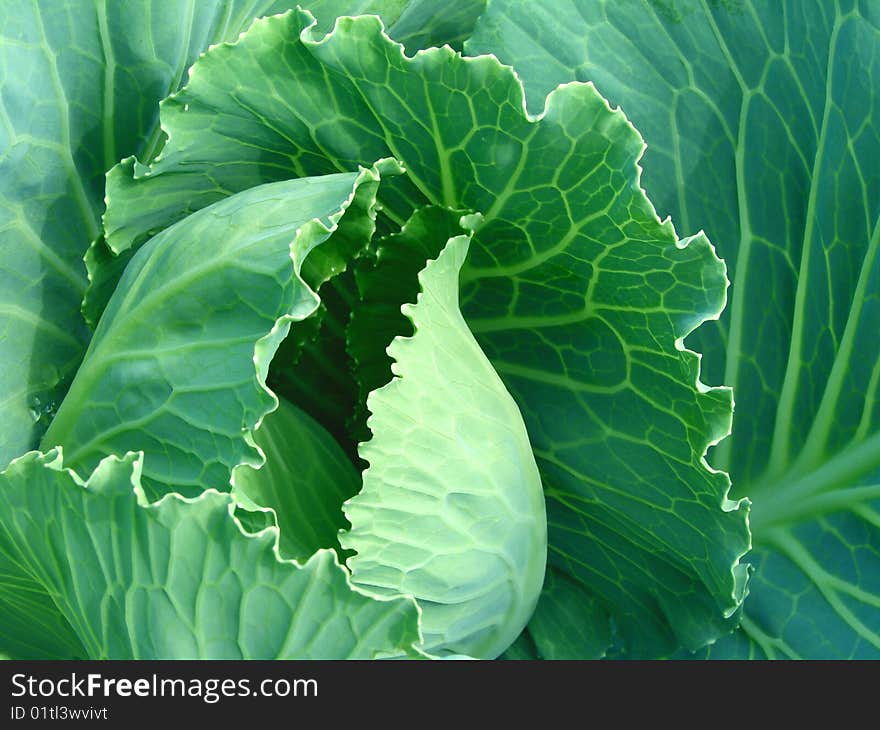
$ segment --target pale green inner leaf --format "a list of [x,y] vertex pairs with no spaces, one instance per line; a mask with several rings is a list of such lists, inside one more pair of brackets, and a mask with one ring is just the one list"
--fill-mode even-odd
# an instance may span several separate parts
[[370,464],[363,474],[363,489],[343,506],[352,529],[340,536],[341,545],[358,553],[348,560],[354,582],[382,595],[414,595],[421,608],[425,651],[438,654],[463,654],[481,658],[495,658],[516,638],[531,615],[542,586],[546,560],[546,522],[540,478],[519,410],[472,336],[458,308],[458,274],[468,250],[467,235],[451,239],[437,259],[430,261],[419,277],[421,289],[417,302],[402,307],[416,329],[412,338],[397,337],[388,348],[395,377],[388,384],[371,393],[367,401],[372,439],[361,445],[359,455]]
[[[92,659],[323,659],[370,658],[393,654],[412,655],[419,635],[415,605],[406,599],[376,600],[354,590],[331,549],[318,551],[303,565],[278,558],[275,529],[247,537],[230,516],[232,498],[209,490],[193,501],[174,495],[148,506],[138,498],[141,456],[131,455],[103,460],[85,483],[62,466],[60,450],[46,454],[30,453],[12,463],[0,476],[0,573],[3,593],[13,586],[18,596],[33,595],[35,599],[9,602],[10,615],[0,631],[0,650],[32,657],[41,653]],[[63,637],[32,632],[55,615],[62,617],[69,634]],[[12,632],[35,610],[28,639]],[[70,650],[62,652],[56,643],[62,638]],[[22,575],[10,586],[7,575]]]

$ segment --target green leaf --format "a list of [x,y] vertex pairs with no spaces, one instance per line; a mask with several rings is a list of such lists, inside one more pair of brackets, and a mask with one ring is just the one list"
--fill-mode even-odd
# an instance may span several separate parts
[[272,508],[280,533],[279,548],[283,557],[303,561],[321,548],[339,548],[338,530],[348,527],[341,509],[342,503],[361,488],[360,476],[335,440],[312,418],[284,399],[280,399],[278,409],[267,415],[252,437],[265,456],[265,464],[258,470],[246,465],[237,468],[233,475],[233,495],[248,508]]
[[103,237],[93,242],[86,252],[84,258],[89,277],[89,283],[83,298],[81,310],[85,321],[92,330],[96,329],[101,316],[113,294],[126,267],[137,249],[130,249],[118,255],[109,249]]
[[309,11],[316,19],[316,29],[323,33],[331,32],[338,16],[357,16],[367,14],[379,15],[386,25],[393,24],[414,0],[306,0],[294,4]]
[[384,349],[397,334],[412,334],[411,322],[400,312],[401,303],[415,301],[418,291],[418,275],[429,258],[436,258],[449,238],[466,231],[459,223],[462,213],[435,206],[427,206],[416,211],[399,232],[378,238],[356,256],[346,271],[330,279],[318,290],[322,305],[313,316],[284,340],[272,364],[267,381],[270,388],[298,405],[330,432],[352,459],[357,460],[357,443],[369,437],[366,427],[366,398],[369,393],[391,379],[390,359]]
[[102,0],[13,0],[4,3],[0,21],[0,288],[0,389],[5,427],[0,434],[0,466],[35,446],[48,424],[85,350],[90,335],[79,311],[88,280],[82,259],[90,243],[100,235],[105,173],[121,156],[135,154],[150,158],[161,140],[155,103],[180,86],[186,67],[212,42],[237,37],[255,15],[284,8],[290,4],[265,0],[241,0],[205,3],[158,0],[119,3]]
[[538,657],[534,645],[530,640],[526,632],[524,631],[499,658],[505,660],[536,660]]
[[398,232],[378,239],[374,245],[374,254],[359,261],[354,270],[358,295],[346,331],[346,347],[351,356],[353,373],[358,389],[357,410],[352,427],[359,440],[364,441],[370,436],[366,426],[366,403],[369,393],[388,383],[392,377],[391,360],[386,347],[397,335],[409,336],[413,334],[412,322],[401,311],[401,304],[415,303],[420,289],[418,275],[430,259],[437,258],[449,239],[467,232],[461,223],[462,212],[436,206],[427,206],[416,211]]
[[[192,496],[209,487],[228,491],[231,469],[240,464],[261,465],[259,456],[248,435],[278,402],[264,385],[270,359],[293,322],[312,314],[319,301],[300,276],[301,268],[314,283],[323,277],[323,264],[362,244],[372,230],[373,206],[380,173],[396,173],[399,167],[385,159],[368,171],[262,185],[204,209],[155,237],[134,256],[109,304],[78,373],[43,441],[45,446],[64,445],[68,466],[89,473],[104,456],[141,448],[146,451],[142,485],[151,497],[171,490]],[[324,249],[317,266],[308,263],[317,247]],[[208,255],[204,242],[214,242]]]
[[351,424],[358,400],[357,384],[351,373],[352,364],[346,350],[346,329],[356,296],[353,274],[349,269],[326,282],[317,292],[322,302],[315,314],[296,328],[282,343],[272,363],[266,382],[275,393],[286,398],[310,415],[335,439],[352,461],[357,459],[357,441],[351,437]]
[[469,37],[480,15],[485,10],[487,0],[448,0],[441,4],[433,0],[412,0],[393,24],[391,24],[388,32],[390,36],[404,45],[407,53],[411,55],[421,49],[448,44],[455,49],[460,51],[464,40]]
[[534,614],[527,627],[503,655],[502,659],[519,660],[594,660],[604,658],[613,645],[614,631],[610,618],[598,600],[585,591],[581,585],[551,568],[546,574],[544,587]]
[[416,303],[402,307],[416,330],[411,338],[396,337],[388,348],[395,379],[369,395],[371,440],[361,445],[360,455],[368,464],[360,493],[345,503],[344,512],[353,527],[339,537],[342,546],[358,553],[348,560],[353,582],[381,595],[414,595],[420,607],[425,651],[441,655],[460,654],[493,659],[513,642],[533,612],[543,582],[546,559],[546,522],[541,482],[522,419],[515,404],[471,334],[458,308],[458,273],[468,251],[468,236],[452,238],[438,258],[429,262],[418,278],[421,290]]
[[196,63],[188,86],[162,107],[163,122],[172,136],[161,157],[151,167],[120,166],[109,177],[108,239],[120,250],[218,198],[270,178],[328,173],[393,153],[407,171],[381,187],[378,230],[398,228],[425,204],[483,213],[462,274],[462,306],[467,322],[523,412],[549,501],[551,562],[596,598],[614,618],[628,652],[641,656],[667,655],[680,646],[696,649],[731,629],[729,618],[742,600],[745,574],[738,558],[749,548],[745,509],[726,499],[728,477],[706,468],[705,449],[730,429],[730,392],[698,385],[699,358],[679,345],[682,337],[723,308],[726,281],[724,270],[704,236],[678,240],[671,223],[661,223],[641,188],[638,164],[644,145],[632,126],[589,85],[571,84],[551,94],[539,119],[525,115],[522,88],[512,70],[491,57],[464,59],[448,48],[430,49],[408,59],[375,18],[341,19],[330,37],[312,35],[308,13],[292,13],[258,22],[237,44],[213,49]]
[[457,50],[461,50],[462,42],[470,35],[479,16],[485,9],[487,0],[448,0],[440,5],[434,0],[304,0],[299,6],[309,11],[316,19],[316,30],[321,33],[331,32],[337,16],[379,15],[392,38],[404,44],[409,54],[413,54],[419,50],[448,43]]
[[534,109],[550,88],[573,79],[592,80],[612,103],[621,104],[648,141],[644,179],[662,214],[671,214],[686,227],[704,227],[732,271],[731,305],[718,324],[701,328],[689,341],[702,351],[710,380],[733,386],[737,406],[733,434],[710,454],[713,465],[730,471],[736,494],[751,498],[755,575],[742,622],[742,632],[711,647],[711,657],[880,658],[880,280],[880,124],[880,5],[852,0],[788,0],[777,4],[741,0],[733,3],[542,0],[528,3],[494,0],[467,48],[472,53],[491,51],[517,66]]
[[581,660],[602,659],[612,644],[612,628],[606,611],[595,598],[584,591],[583,587],[563,574],[550,570],[547,575],[544,588],[534,615],[528,625],[528,632],[536,650],[536,659]]
[[[99,1],[95,3],[97,13],[109,13],[97,42],[106,37],[112,48],[108,56],[115,77],[124,75],[126,84],[111,84],[117,99],[113,105],[115,130],[104,136],[113,140],[115,147],[97,172],[102,173],[117,163],[121,156],[135,155],[149,162],[161,151],[166,138],[158,119],[159,102],[180,87],[185,78],[184,74],[199,53],[215,43],[232,41],[249,26],[254,18],[282,12],[298,5],[292,0],[223,1],[215,4],[193,3],[187,5],[177,0],[147,3],[140,0],[123,9],[115,4],[105,9]],[[122,251],[117,257],[103,239],[98,237],[85,253],[89,284],[83,299],[83,315],[93,330],[132,254]],[[410,0],[312,0],[299,3],[316,15],[319,30],[329,31],[339,15],[379,14],[388,23],[395,22]],[[130,42],[126,19],[134,27],[150,27],[150,44],[145,49],[136,47]],[[182,22],[176,23],[171,20],[174,14],[182,15]],[[177,34],[189,42],[189,47],[182,46]],[[97,86],[103,80],[96,74],[93,83]],[[127,85],[133,77],[140,88]],[[129,117],[134,110],[140,117],[133,121]]]
[[[36,657],[110,659],[370,658],[399,653],[414,655],[413,645],[418,642],[417,611],[411,600],[376,600],[354,589],[332,550],[320,550],[303,565],[279,558],[275,528],[247,537],[231,516],[233,498],[210,490],[190,501],[173,494],[155,504],[144,504],[139,482],[142,457],[134,454],[104,459],[85,483],[63,466],[60,450],[43,454],[32,452],[14,461],[0,476],[0,580],[7,609],[0,632],[0,649],[20,658]],[[56,616],[65,622],[64,644],[39,630]]]

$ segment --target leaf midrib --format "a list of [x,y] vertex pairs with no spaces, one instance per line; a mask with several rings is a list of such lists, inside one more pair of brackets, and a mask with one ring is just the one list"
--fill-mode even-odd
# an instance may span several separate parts
[[[803,360],[802,353],[805,331],[805,312],[810,281],[810,271],[821,176],[818,172],[824,160],[827,143],[827,134],[833,106],[832,97],[833,65],[836,58],[839,33],[843,23],[838,15],[829,42],[829,49],[826,65],[825,101],[821,127],[811,172],[810,186],[803,237],[801,241],[801,260],[797,280],[791,336],[787,362],[775,418],[767,469],[772,473],[781,473],[790,462],[790,443],[792,420],[800,383],[799,373]],[[815,423],[811,430],[811,436],[816,433]],[[823,396],[823,404],[827,399]]]
[[[767,476],[744,490],[752,501],[750,521],[754,542],[758,545],[762,540],[764,531],[775,526],[793,524],[815,516],[856,506],[872,496],[876,485],[854,486],[858,480],[880,472],[880,432],[842,450],[813,470],[804,472],[790,471],[782,477]],[[853,498],[848,502],[839,492]]]

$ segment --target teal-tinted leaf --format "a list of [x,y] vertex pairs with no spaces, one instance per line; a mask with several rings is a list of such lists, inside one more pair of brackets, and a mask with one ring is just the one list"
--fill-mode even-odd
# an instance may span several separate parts
[[717,326],[702,327],[690,341],[704,353],[709,379],[734,386],[736,409],[733,434],[711,454],[712,464],[730,471],[736,492],[752,498],[755,578],[742,623],[743,633],[713,646],[711,656],[757,656],[833,658],[880,657],[880,321],[880,4],[855,0],[700,2],[668,3],[569,1],[515,2],[495,0],[468,48],[473,52],[492,51],[517,67],[535,109],[548,89],[571,79],[591,79],[612,102],[621,104],[647,139],[644,180],[661,209],[689,228],[705,228],[732,271],[731,305]]
[[69,466],[88,474],[106,454],[120,454],[138,448],[146,452],[143,477],[144,490],[151,496],[171,490],[192,496],[209,487],[228,490],[231,469],[242,463],[261,464],[248,434],[275,405],[275,398],[264,386],[268,363],[292,322],[306,318],[317,306],[317,297],[299,275],[319,245],[336,254],[323,254],[322,262],[361,244],[370,233],[379,171],[395,173],[398,166],[387,160],[361,172],[267,184],[217,203],[158,235],[136,253],[111,300],[74,381],[43,441],[47,446],[64,445]]
[[321,548],[339,548],[338,531],[348,526],[341,509],[342,503],[357,492],[361,485],[360,476],[335,440],[314,419],[282,398],[278,409],[267,415],[252,437],[266,457],[266,463],[258,470],[246,465],[234,470],[234,493],[239,502],[243,496],[251,506],[274,510],[280,535],[279,548],[283,557],[304,561]]
[[[412,654],[418,635],[416,607],[406,599],[376,600],[353,589],[333,550],[321,550],[302,565],[279,558],[274,527],[247,537],[232,517],[233,498],[210,490],[192,501],[172,495],[154,504],[144,505],[139,483],[141,457],[134,454],[103,460],[85,483],[62,466],[60,450],[46,454],[30,453],[13,462],[0,476],[0,579],[6,609],[0,633],[0,648],[18,658],[36,657],[110,659],[370,658],[390,654]],[[49,606],[65,623],[64,643],[38,630],[47,625],[36,611]]]
[[72,0],[9,0],[0,7],[0,315],[0,402],[5,426],[0,435],[0,466],[38,443],[85,349],[89,334],[79,310],[88,279],[82,257],[100,231],[105,172],[123,156],[135,154],[150,158],[160,141],[156,102],[179,87],[187,67],[210,43],[236,37],[256,15],[289,7],[290,3],[267,0],[226,0],[219,2]]
[[543,582],[546,560],[546,520],[541,482],[522,419],[515,404],[468,329],[458,307],[458,273],[467,253],[468,236],[457,236],[419,275],[420,292],[416,303],[402,307],[416,331],[412,338],[397,337],[388,348],[395,379],[369,395],[371,440],[361,445],[360,456],[370,464],[363,474],[363,490],[345,504],[344,511],[353,527],[339,537],[342,546],[358,553],[348,560],[354,583],[381,595],[413,595],[420,605],[425,651],[441,655],[463,654],[480,658],[495,658],[513,642],[533,612]]
[[704,236],[678,241],[671,223],[661,223],[641,188],[637,163],[644,144],[622,114],[613,111],[591,85],[569,84],[548,97],[541,118],[526,116],[521,85],[511,70],[490,57],[463,59],[448,48],[426,50],[410,59],[384,34],[377,18],[341,19],[332,36],[312,35],[309,14],[293,13],[257,22],[237,44],[215,48],[196,63],[188,86],[163,106],[163,120],[172,136],[161,157],[149,168],[120,167],[110,175],[109,239],[121,250],[217,198],[277,176],[328,173],[394,153],[408,172],[382,186],[379,230],[398,228],[425,203],[483,213],[462,274],[462,305],[466,319],[522,410],[550,501],[551,559],[556,567],[582,584],[613,616],[627,650],[636,655],[664,655],[683,645],[694,650],[732,628],[728,618],[742,600],[744,572],[737,562],[749,545],[744,509],[726,500],[727,476],[707,469],[702,457],[708,445],[730,429],[730,392],[698,386],[699,360],[679,342],[706,318],[716,317],[724,302],[725,273]]

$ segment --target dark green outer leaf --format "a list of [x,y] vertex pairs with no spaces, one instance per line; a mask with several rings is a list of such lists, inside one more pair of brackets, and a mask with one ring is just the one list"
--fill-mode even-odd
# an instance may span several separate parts
[[174,0],[118,2],[111,0],[10,0],[0,7],[0,315],[0,401],[5,425],[0,435],[0,466],[35,445],[49,423],[90,337],[79,311],[87,283],[83,257],[90,243],[99,236],[105,172],[124,155],[137,154],[150,158],[160,142],[156,102],[181,85],[187,66],[211,43],[236,37],[256,15],[290,7],[290,3],[271,0],[228,0],[212,3]]
[[603,658],[611,645],[613,629],[607,613],[597,599],[587,593],[580,584],[555,571],[550,571],[547,576],[544,589],[534,615],[528,625],[528,634],[535,647],[537,659],[590,660]]
[[754,565],[758,568],[742,625],[751,643],[739,637],[713,647],[712,655],[842,658],[880,656],[880,337],[880,4],[866,0],[810,0],[659,3],[581,0],[525,2],[494,0],[468,48],[473,53],[492,51],[516,66],[535,110],[548,90],[572,79],[591,80],[630,116],[648,141],[644,179],[660,209],[688,228],[705,228],[732,270],[732,303],[718,325],[702,327],[688,342],[703,352],[709,381],[733,386],[737,408],[733,434],[712,453],[712,464],[730,471],[737,493],[753,499]]

